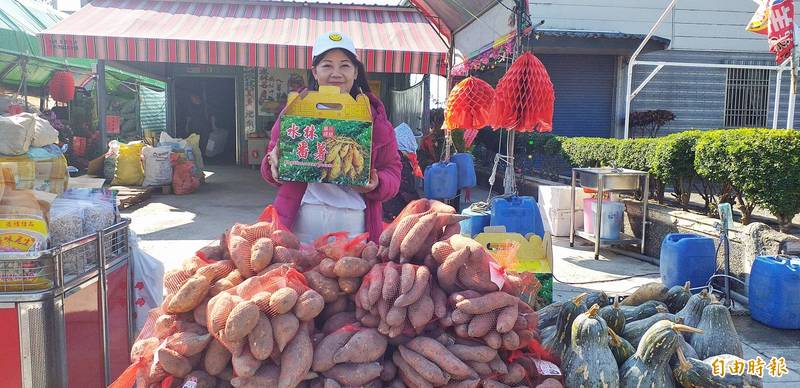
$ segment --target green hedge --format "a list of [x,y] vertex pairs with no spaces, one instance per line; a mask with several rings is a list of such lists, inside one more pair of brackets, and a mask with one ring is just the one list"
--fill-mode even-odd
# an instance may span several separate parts
[[528,151],[551,157],[561,155],[572,167],[595,167],[615,165],[621,167],[649,171],[659,187],[671,184],[679,201],[685,208],[693,191],[702,195],[706,202],[706,208],[710,215],[716,212],[716,203],[725,202],[735,203],[742,214],[743,223],[749,223],[751,213],[756,205],[763,207],[777,217],[783,231],[789,228],[792,218],[800,212],[800,132],[793,130],[779,130],[742,128],[707,131],[689,131],[651,139],[635,139],[577,138],[559,137],[548,134],[531,134],[526,140]]

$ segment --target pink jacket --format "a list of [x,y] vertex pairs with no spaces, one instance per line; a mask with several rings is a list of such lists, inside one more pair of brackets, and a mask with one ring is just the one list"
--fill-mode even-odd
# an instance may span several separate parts
[[[372,94],[368,94],[372,108],[373,124],[373,134],[371,158],[372,162],[372,168],[377,170],[379,183],[375,190],[363,195],[366,204],[365,217],[365,223],[369,236],[369,240],[377,242],[383,229],[382,202],[392,199],[398,192],[402,167],[398,152],[398,148],[392,124],[389,122],[382,102]],[[272,175],[266,155],[261,164],[261,175],[269,183],[279,188],[274,204],[282,223],[291,229],[296,219],[304,195],[307,187],[307,183],[291,182],[277,183]],[[270,142],[267,148],[267,154],[277,145],[280,129],[280,119],[278,119],[272,129]]]

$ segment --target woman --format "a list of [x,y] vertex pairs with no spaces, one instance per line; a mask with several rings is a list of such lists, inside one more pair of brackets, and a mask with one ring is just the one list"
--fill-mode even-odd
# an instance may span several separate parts
[[267,149],[268,154],[262,161],[261,172],[264,179],[279,189],[274,203],[281,222],[292,230],[302,242],[308,243],[327,233],[342,231],[347,231],[351,237],[365,232],[369,232],[369,240],[377,242],[382,231],[382,203],[394,197],[397,193],[400,182],[401,164],[393,129],[387,117],[383,104],[370,91],[364,66],[358,59],[353,42],[343,34],[331,33],[318,38],[313,48],[312,73],[309,89],[317,90],[319,86],[338,86],[342,93],[349,93],[354,97],[363,92],[369,97],[372,110],[373,127],[370,180],[366,186],[355,186],[347,187],[324,183],[279,182],[277,178],[278,149],[277,145],[280,129],[280,117],[276,122],[272,130],[270,143]]

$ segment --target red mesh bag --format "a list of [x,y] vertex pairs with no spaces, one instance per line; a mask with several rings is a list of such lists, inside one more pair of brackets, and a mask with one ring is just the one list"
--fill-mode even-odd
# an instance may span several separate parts
[[360,257],[363,250],[366,245],[366,241],[369,237],[368,233],[361,234],[349,240],[349,233],[343,231],[326,234],[317,239],[314,243],[314,248],[326,257],[334,260],[338,260],[343,257],[347,256],[356,257]]
[[491,109],[490,118],[491,125],[496,129],[503,128],[520,132],[548,132],[552,130],[552,121],[554,101],[554,89],[549,76],[543,64],[531,52],[526,52],[515,61],[498,83]]
[[286,226],[281,223],[277,210],[273,205],[268,205],[263,211],[261,215],[258,218],[258,225],[262,223],[262,222],[267,223],[271,226],[272,231],[271,229],[270,233],[275,230],[289,230]]
[[494,96],[494,92],[491,86],[483,80],[473,77],[468,77],[456,85],[451,91],[447,101],[444,126],[449,129],[456,129],[475,130],[480,129],[488,125],[490,117],[490,109]]

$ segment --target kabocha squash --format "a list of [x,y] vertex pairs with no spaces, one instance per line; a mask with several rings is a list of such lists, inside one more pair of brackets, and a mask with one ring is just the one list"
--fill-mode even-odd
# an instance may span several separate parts
[[540,330],[544,329],[546,327],[551,326],[556,324],[559,314],[563,305],[563,302],[556,302],[548,305],[544,307],[537,311],[538,319],[538,326]]
[[648,318],[626,324],[622,333],[622,337],[629,341],[634,346],[638,346],[642,338],[651,326],[662,320],[666,320],[675,323],[677,318],[675,315],[668,313],[659,313]]
[[586,307],[587,311],[592,306],[596,304],[601,308],[605,306],[609,305],[609,297],[605,292],[601,291],[596,291],[588,294],[584,302],[584,306]]
[[[685,325],[693,327],[697,327],[702,317],[703,309],[712,302],[707,290],[703,289],[700,293],[691,296],[685,307],[675,315],[682,318]],[[688,340],[690,340],[692,335],[691,333],[684,333],[684,337]]]
[[676,386],[669,365],[669,359],[679,346],[678,338],[681,332],[701,332],[701,330],[664,320],[656,323],[646,332],[637,348],[636,353],[625,362],[620,370],[620,388],[672,388]]
[[730,355],[725,355],[710,358],[704,361],[691,357],[686,356],[680,347],[675,354],[679,364],[673,368],[673,376],[678,383],[685,388],[759,388],[763,387],[763,383],[761,379],[746,372],[741,375],[737,375],[726,373],[723,377],[713,375],[713,363],[716,358],[724,359],[725,365],[730,365],[735,362],[740,362],[744,363],[745,361],[738,357]]
[[697,327],[705,332],[702,334],[692,336],[690,343],[697,353],[700,359],[705,359],[714,356],[724,354],[729,354],[742,357],[742,345],[738,334],[734,326],[730,313],[726,307],[715,302],[705,307],[703,311],[702,317]]
[[626,323],[648,318],[656,314],[669,312],[667,306],[663,302],[657,301],[649,301],[637,306],[621,306],[620,309],[625,317]]
[[565,367],[566,386],[570,387],[599,388],[619,386],[619,374],[617,362],[608,345],[608,328],[603,319],[598,316],[600,306],[595,304],[585,313],[579,315],[573,323],[571,331],[571,351]]
[[620,308],[619,301],[615,299],[613,305],[602,307],[599,312],[600,317],[605,321],[609,328],[613,330],[620,333],[623,331],[626,320],[624,314]]
[[[694,358],[699,359],[697,353],[691,345],[681,336],[679,340],[679,344],[678,349],[680,349],[687,358]],[[674,369],[679,363],[677,354],[672,356],[670,362],[670,366]]]
[[672,286],[667,293],[665,302],[668,308],[670,313],[676,313],[683,309],[692,295],[690,290],[691,288],[691,282],[687,281],[684,286]]
[[616,334],[613,330],[609,328],[609,347],[616,361],[618,366],[621,367],[629,358],[635,354],[636,350],[628,341],[621,337]]
[[655,300],[663,302],[666,298],[668,290],[666,286],[659,282],[651,282],[640,287],[633,293],[623,300],[621,304],[624,306],[637,306],[649,301]]
[[583,302],[588,294],[584,293],[575,297],[571,300],[564,303],[561,310],[555,328],[554,335],[544,338],[543,343],[544,348],[560,360],[564,359],[565,350],[569,347],[571,338],[571,330],[572,324],[577,316],[585,311]]

